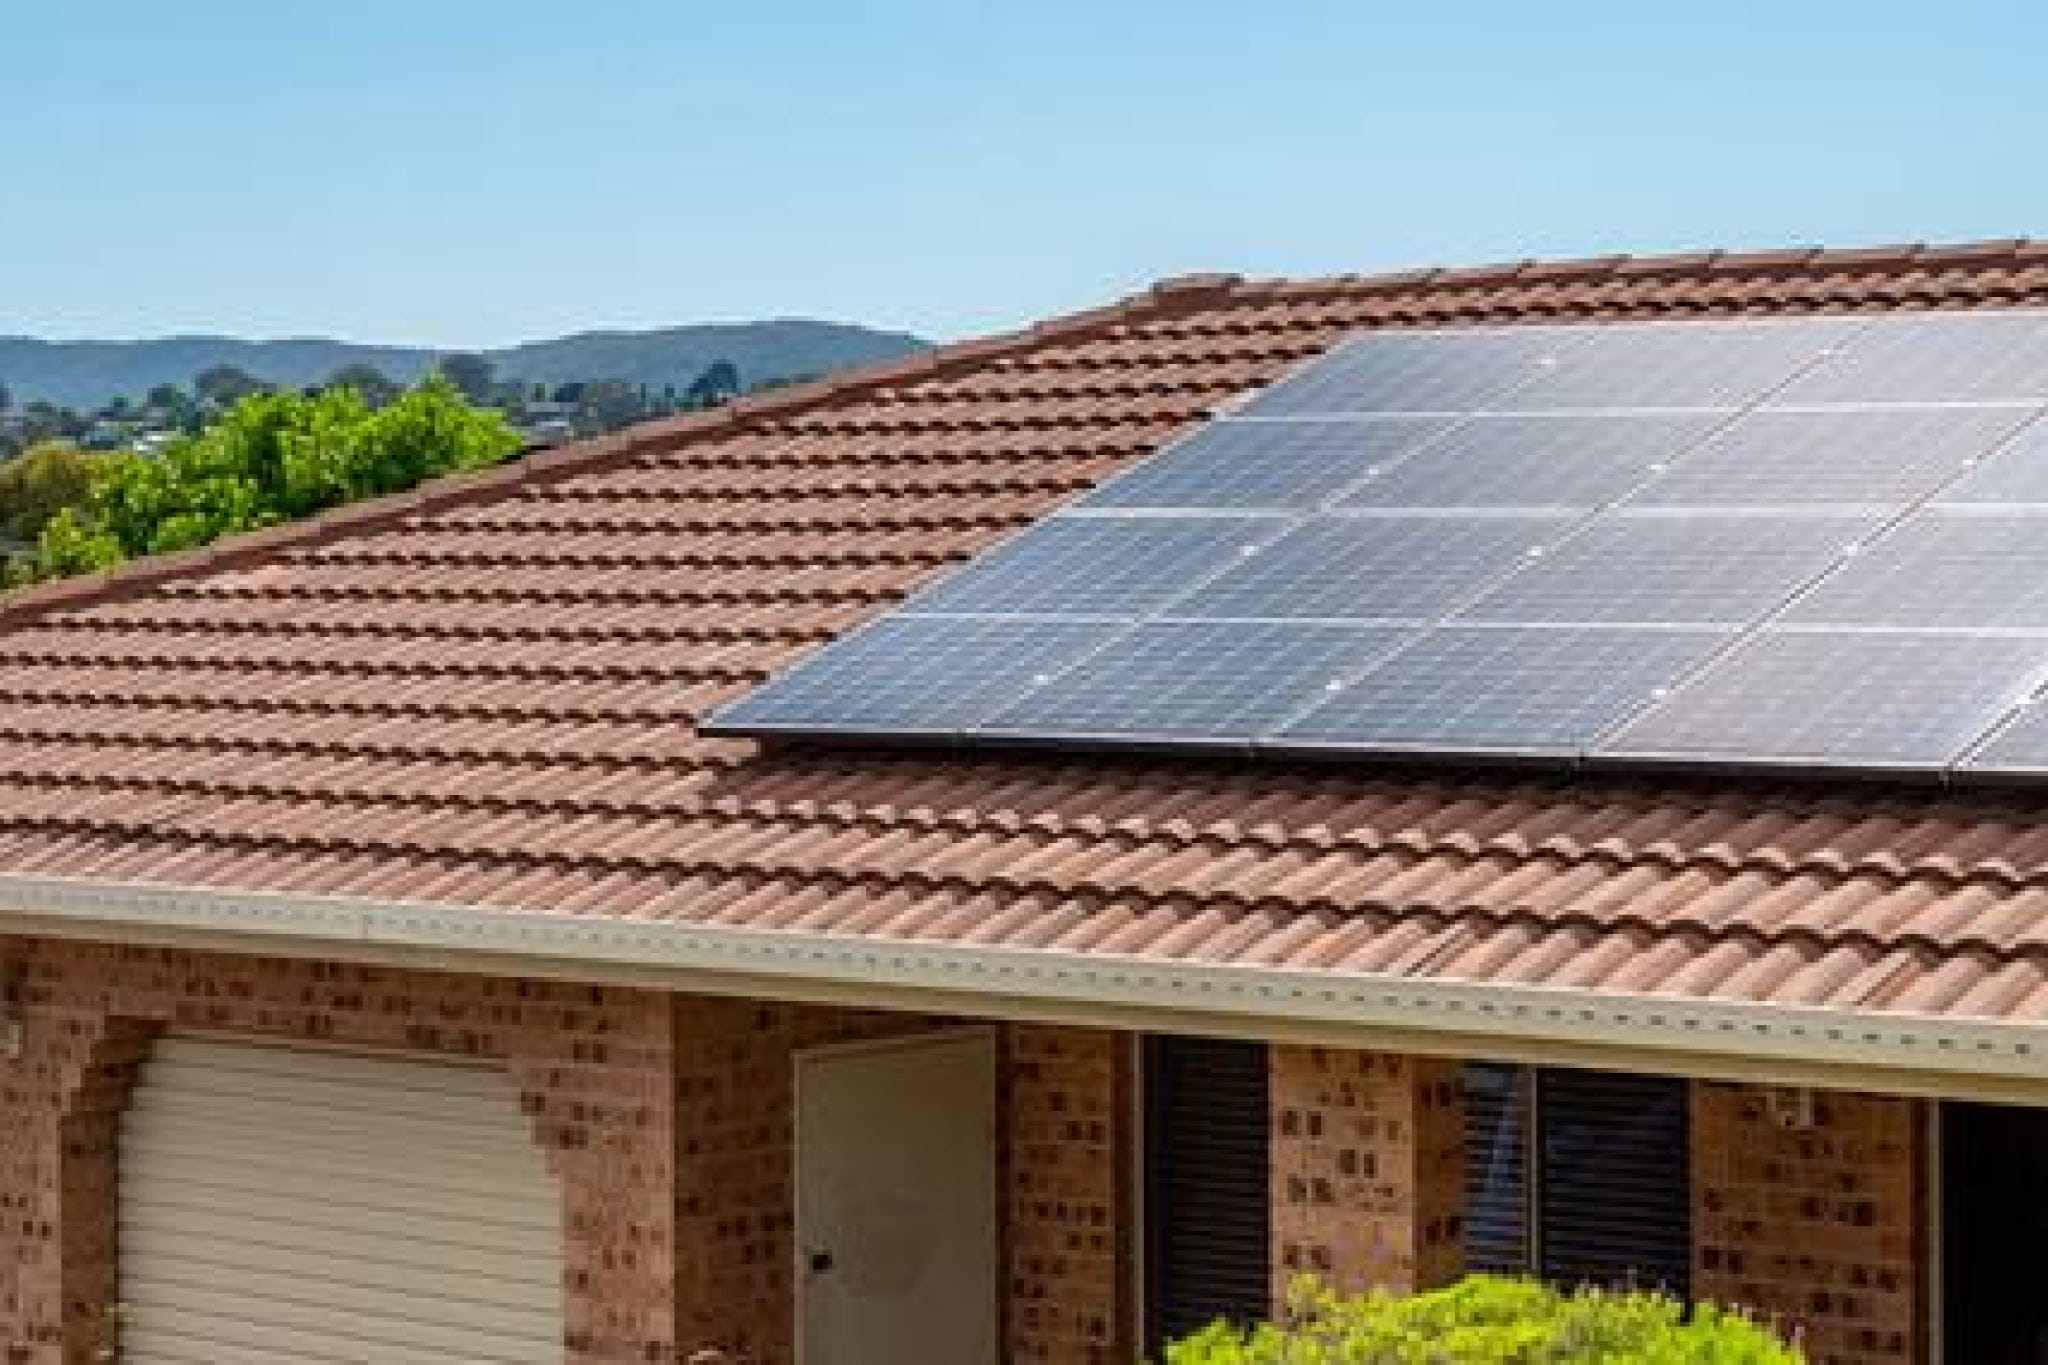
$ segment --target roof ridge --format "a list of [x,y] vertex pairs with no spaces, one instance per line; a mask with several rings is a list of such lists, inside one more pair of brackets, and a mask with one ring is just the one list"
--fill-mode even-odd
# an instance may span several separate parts
[[1210,275],[1168,279],[1104,305],[1062,314],[1015,330],[942,344],[918,353],[739,398],[714,409],[640,423],[614,432],[525,456],[507,464],[439,477],[409,490],[345,504],[289,523],[229,535],[195,549],[139,558],[100,572],[71,576],[0,593],[0,632],[52,610],[98,602],[112,602],[162,583],[238,565],[279,551],[377,527],[523,483],[561,478],[621,456],[678,447],[698,438],[741,432],[754,425],[910,381],[930,379],[951,370],[972,368],[1055,341],[1066,341],[1212,304],[1241,283],[1239,275]]
[[1730,251],[1710,249],[1641,255],[1623,253],[1583,258],[1531,258],[1469,266],[1412,267],[1371,273],[1244,280],[1238,277],[1200,276],[1179,277],[1198,282],[1235,278],[1232,294],[1263,299],[1365,294],[1444,286],[1497,285],[1507,283],[1586,283],[1661,274],[1683,275],[1852,270],[1904,271],[1919,267],[2023,265],[2048,265],[2048,239],[2019,237],[1956,243],[1897,243],[1848,247],[1808,246]]

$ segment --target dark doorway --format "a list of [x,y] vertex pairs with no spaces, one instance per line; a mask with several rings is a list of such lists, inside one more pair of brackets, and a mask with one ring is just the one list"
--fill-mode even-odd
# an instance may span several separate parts
[[1942,1110],[1942,1247],[1946,1359],[1954,1365],[2048,1365],[2048,1295],[2043,1292],[2039,1249],[2048,1242],[2048,1109],[1948,1103]]

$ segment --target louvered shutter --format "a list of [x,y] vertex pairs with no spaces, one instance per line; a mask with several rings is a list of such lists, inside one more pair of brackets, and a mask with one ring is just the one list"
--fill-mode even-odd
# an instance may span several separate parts
[[1542,1070],[1535,1079],[1538,1146],[1539,1273],[1552,1282],[1660,1288],[1683,1297],[1689,1289],[1690,1223],[1687,1084],[1680,1079],[1572,1070]]
[[1151,1349],[1220,1318],[1250,1322],[1267,1316],[1271,1307],[1269,1090],[1267,1052],[1263,1045],[1231,1040],[1156,1038],[1147,1041],[1144,1087],[1146,1106],[1147,1317]]
[[1531,1189],[1527,1132],[1530,1072],[1524,1067],[1476,1062],[1465,1067],[1465,1205],[1463,1225],[1467,1269],[1508,1274],[1528,1272],[1532,1264],[1529,1221]]

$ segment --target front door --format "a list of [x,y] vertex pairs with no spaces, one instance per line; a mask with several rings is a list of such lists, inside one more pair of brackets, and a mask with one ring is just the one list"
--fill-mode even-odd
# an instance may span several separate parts
[[806,1051],[797,1062],[797,1268],[800,1352],[803,1365],[900,1365],[914,1361],[993,1365],[998,1361],[995,1037],[986,1030],[962,1030]]
[[2048,1365],[2048,1295],[2043,1288],[2041,1248],[2048,1243],[2048,1110],[1999,1105],[1949,1104],[1943,1107],[1942,1150],[1943,1200],[1941,1238],[1944,1286],[1945,1360],[1952,1365]]

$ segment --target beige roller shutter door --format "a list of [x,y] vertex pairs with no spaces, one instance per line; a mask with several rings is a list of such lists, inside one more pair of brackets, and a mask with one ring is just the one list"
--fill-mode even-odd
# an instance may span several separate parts
[[161,1041],[144,1070],[122,1124],[119,1237],[122,1359],[128,1365],[337,1365],[485,1362],[544,1365],[562,1356],[560,1198],[505,1071],[391,1056],[174,1037]]

